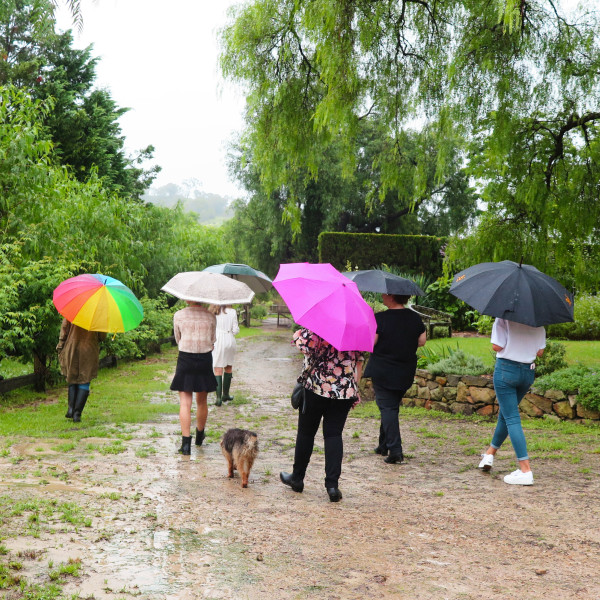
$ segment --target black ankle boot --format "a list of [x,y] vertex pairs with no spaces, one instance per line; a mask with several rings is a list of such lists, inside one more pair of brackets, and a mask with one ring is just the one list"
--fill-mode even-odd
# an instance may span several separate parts
[[292,488],[293,491],[300,493],[304,490],[304,484],[303,479],[296,475],[292,473],[280,472],[280,478],[282,482]]
[[330,487],[332,488],[327,488],[327,492],[330,500],[332,502],[340,502],[338,501],[342,499],[342,492],[336,487]]
[[195,444],[196,446],[200,446],[202,445],[205,438],[206,437],[204,429],[200,431],[196,428]]
[[182,436],[182,444],[178,452],[183,455],[191,455],[191,436]]
[[84,409],[90,392],[86,389],[78,388],[77,390],[73,412],[73,422],[81,422],[81,415]]
[[404,461],[404,457],[402,453],[398,453],[391,453],[388,457],[384,459],[384,463],[385,462],[389,464],[394,464],[398,463],[399,464],[403,462]]
[[65,417],[69,419],[73,419],[73,414],[78,387],[77,384],[70,384],[68,387],[68,409]]
[[382,456],[387,456],[388,454],[388,449],[379,445],[374,450],[375,453]]

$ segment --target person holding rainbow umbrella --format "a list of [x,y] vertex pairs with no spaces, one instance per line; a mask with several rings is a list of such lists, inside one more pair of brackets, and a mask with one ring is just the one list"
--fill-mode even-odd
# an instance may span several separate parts
[[97,377],[99,358],[99,342],[105,339],[107,333],[125,332],[136,328],[143,318],[143,308],[131,290],[121,282],[111,277],[98,274],[83,274],[64,280],[53,292],[53,302],[58,311],[63,317],[57,348],[62,373],[66,378],[69,386],[67,418],[79,423],[89,395],[91,380]]

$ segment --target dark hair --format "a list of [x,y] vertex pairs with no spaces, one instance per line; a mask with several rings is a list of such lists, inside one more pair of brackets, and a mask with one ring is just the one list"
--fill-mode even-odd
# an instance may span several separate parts
[[397,304],[406,305],[410,299],[411,295],[404,295],[392,294],[392,296],[394,300]]

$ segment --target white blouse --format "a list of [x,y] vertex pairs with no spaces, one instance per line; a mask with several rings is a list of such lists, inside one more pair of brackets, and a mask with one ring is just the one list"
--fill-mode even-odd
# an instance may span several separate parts
[[501,351],[497,352],[497,357],[523,363],[533,363],[536,358],[537,351],[546,347],[546,335],[544,327],[534,327],[510,321],[504,319],[496,318],[492,328],[491,343],[498,346],[503,347]]

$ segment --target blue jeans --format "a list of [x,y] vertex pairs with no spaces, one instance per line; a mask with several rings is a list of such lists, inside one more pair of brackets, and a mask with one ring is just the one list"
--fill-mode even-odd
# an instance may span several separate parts
[[494,370],[493,381],[499,407],[498,420],[491,443],[492,447],[498,449],[509,435],[518,461],[528,460],[527,447],[518,406],[522,399],[528,391],[534,380],[535,372],[528,363],[520,363],[506,359],[498,358]]

